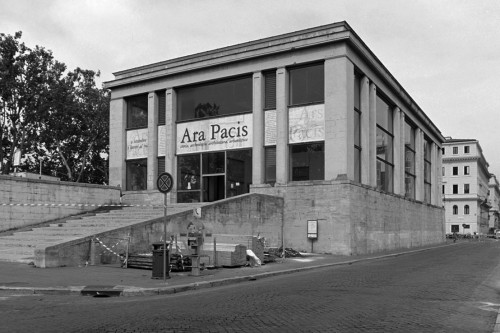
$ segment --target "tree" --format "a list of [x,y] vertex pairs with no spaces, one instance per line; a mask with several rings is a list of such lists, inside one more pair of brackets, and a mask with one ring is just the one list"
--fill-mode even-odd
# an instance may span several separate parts
[[18,32],[14,37],[0,34],[0,101],[2,121],[1,125],[0,160],[4,162],[2,173],[13,172],[13,151],[19,147],[26,158],[21,168],[27,171],[37,172],[41,160],[44,173],[56,175],[63,180],[80,182],[107,183],[108,126],[109,122],[109,92],[96,86],[95,78],[100,76],[98,72],[78,68],[68,73],[64,64],[53,59],[52,53],[39,46],[32,50],[19,41],[22,33]]

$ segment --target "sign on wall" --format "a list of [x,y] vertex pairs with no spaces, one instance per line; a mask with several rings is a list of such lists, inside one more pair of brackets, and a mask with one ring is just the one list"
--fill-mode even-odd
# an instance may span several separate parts
[[324,104],[319,104],[310,106],[298,107],[289,109],[289,143],[298,143],[318,141],[323,141],[325,138],[325,117]]
[[127,131],[127,149],[126,158],[129,159],[147,158],[148,154],[148,128],[132,130]]
[[310,239],[317,239],[318,237],[318,221],[316,220],[308,220],[307,223],[307,237]]
[[253,117],[251,113],[242,115],[202,120],[177,124],[176,152],[179,154],[191,153],[205,151],[211,151],[246,148],[251,148],[253,141]]

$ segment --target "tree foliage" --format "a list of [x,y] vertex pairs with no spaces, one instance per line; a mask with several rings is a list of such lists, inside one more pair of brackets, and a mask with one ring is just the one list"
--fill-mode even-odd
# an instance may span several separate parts
[[109,119],[109,93],[96,85],[96,79],[100,73],[79,68],[67,72],[66,65],[54,59],[51,51],[38,46],[31,50],[21,42],[21,32],[17,32],[14,36],[0,34],[0,152],[1,172],[5,175],[14,171],[14,152],[19,148],[23,157],[19,170],[37,172],[41,163],[43,173],[56,176],[69,181],[95,183],[107,183],[107,170],[108,137]]

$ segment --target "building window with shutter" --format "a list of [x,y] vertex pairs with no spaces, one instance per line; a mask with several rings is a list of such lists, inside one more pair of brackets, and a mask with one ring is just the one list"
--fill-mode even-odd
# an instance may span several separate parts
[[268,71],[263,73],[264,79],[264,109],[267,110],[272,110],[276,109],[276,70],[272,70],[274,71]]
[[289,102],[290,106],[304,105],[324,102],[324,63],[298,67],[289,69]]
[[271,184],[274,185],[276,181],[276,147],[274,146],[272,147],[266,147],[265,150],[265,183]]
[[166,91],[164,90],[162,91],[157,92],[158,102],[158,125],[165,125],[166,121]]

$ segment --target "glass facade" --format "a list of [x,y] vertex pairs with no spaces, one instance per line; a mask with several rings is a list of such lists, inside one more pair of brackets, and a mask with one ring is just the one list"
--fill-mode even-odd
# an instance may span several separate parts
[[126,161],[126,191],[132,191],[147,190],[147,159],[138,159],[136,160],[132,160]]
[[252,156],[250,148],[241,150],[231,150],[223,152],[212,152],[181,155],[177,157],[178,167],[178,202],[210,202],[250,192],[249,189],[252,179]]
[[361,183],[361,148],[361,122],[360,99],[360,88],[361,80],[359,74],[355,74],[354,79],[354,180]]
[[424,202],[431,204],[431,195],[432,183],[431,179],[432,171],[431,173],[432,167],[431,159],[432,153],[432,142],[426,138],[424,141]]
[[177,89],[177,117],[178,121],[228,115],[241,113],[252,112],[252,75],[240,78],[236,78],[213,82],[199,85],[184,87]]

